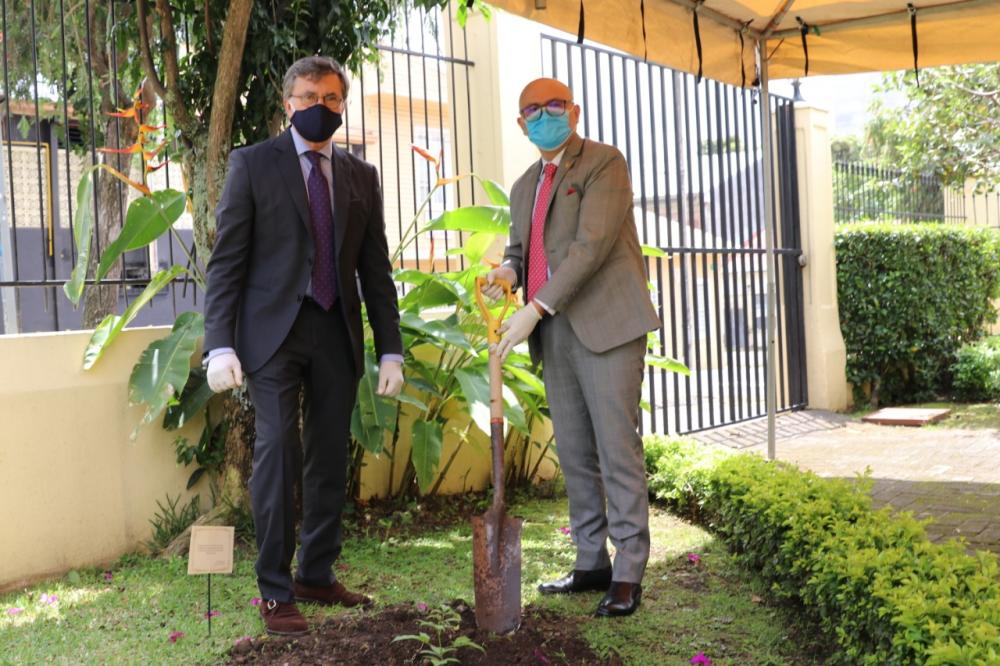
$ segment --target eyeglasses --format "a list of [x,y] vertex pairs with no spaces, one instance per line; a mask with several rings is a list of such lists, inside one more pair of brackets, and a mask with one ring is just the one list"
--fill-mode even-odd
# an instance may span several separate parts
[[542,105],[535,104],[531,104],[525,107],[520,110],[521,115],[525,121],[533,121],[540,117],[543,110],[548,115],[554,117],[563,116],[566,112],[568,107],[572,104],[572,100],[554,99],[546,102]]
[[337,109],[341,108],[344,101],[342,97],[336,93],[330,93],[321,97],[316,94],[311,92],[300,95],[291,95],[289,96],[301,100],[304,106],[308,107],[312,106],[321,101],[327,106]]

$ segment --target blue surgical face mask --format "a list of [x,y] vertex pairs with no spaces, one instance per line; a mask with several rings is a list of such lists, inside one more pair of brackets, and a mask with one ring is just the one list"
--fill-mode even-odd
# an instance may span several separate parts
[[569,122],[569,108],[562,116],[552,116],[543,111],[538,118],[526,122],[529,140],[541,150],[550,151],[560,147],[568,138],[572,132]]

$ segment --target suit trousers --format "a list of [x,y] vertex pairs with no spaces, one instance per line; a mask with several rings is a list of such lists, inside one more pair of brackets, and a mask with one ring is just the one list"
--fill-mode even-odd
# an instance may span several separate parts
[[[250,395],[255,408],[256,428],[252,473],[249,484],[258,550],[256,572],[262,597],[282,602],[293,601],[291,563],[295,547],[295,510],[294,487],[297,474],[302,480],[302,524],[296,579],[310,585],[327,585],[336,580],[331,568],[342,547],[341,516],[346,494],[347,443],[359,376],[354,366],[351,345],[339,301],[328,312],[306,298],[291,329],[275,354],[260,368],[248,376]],[[303,390],[302,413],[302,435],[300,444],[300,386]]]
[[572,537],[577,549],[575,568],[582,570],[602,569],[611,564],[607,547],[608,536],[616,550],[613,566],[613,581],[641,583],[649,555],[648,495],[642,442],[638,432],[639,407],[646,341],[641,337],[599,354],[589,350],[578,339],[567,316],[557,314],[542,320],[540,332],[544,381],[555,434],[557,456],[564,476],[568,496]]

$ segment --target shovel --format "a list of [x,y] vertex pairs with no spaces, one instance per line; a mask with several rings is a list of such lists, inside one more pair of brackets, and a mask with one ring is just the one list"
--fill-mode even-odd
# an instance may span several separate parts
[[518,629],[521,619],[521,547],[520,536],[523,519],[506,515],[504,484],[504,425],[501,362],[493,348],[500,340],[498,329],[513,300],[510,284],[505,281],[499,281],[506,294],[505,305],[499,317],[494,317],[484,302],[482,290],[487,283],[484,277],[478,277],[476,283],[476,299],[488,327],[490,392],[493,501],[491,506],[483,515],[472,517],[475,597],[475,614],[478,627],[494,633],[506,633]]

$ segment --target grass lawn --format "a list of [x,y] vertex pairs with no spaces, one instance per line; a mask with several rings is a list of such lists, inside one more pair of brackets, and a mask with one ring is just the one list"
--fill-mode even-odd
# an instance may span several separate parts
[[934,402],[915,405],[924,408],[947,408],[953,411],[947,418],[927,427],[946,429],[995,429],[1000,430],[1000,403],[964,403]]
[[[644,584],[643,605],[634,617],[612,621],[590,617],[601,595],[597,593],[564,597],[541,597],[534,588],[540,580],[563,575],[573,564],[573,545],[560,528],[567,525],[565,499],[526,499],[513,510],[527,519],[523,533],[523,603],[582,620],[581,631],[594,650],[602,656],[618,654],[626,664],[682,665],[702,651],[716,664],[821,664],[786,611],[767,606],[720,543],[704,531],[657,509],[652,513],[653,551]],[[207,636],[205,576],[186,576],[186,559],[161,560],[138,555],[123,557],[109,572],[85,569],[23,591],[0,596],[0,664],[213,664],[226,662],[229,649],[240,637],[262,635],[262,626],[252,602],[257,596],[251,552],[239,552],[233,576],[212,576],[212,636]],[[471,529],[466,521],[422,532],[382,522],[382,527],[348,539],[337,575],[350,587],[360,587],[374,594],[378,607],[401,603],[423,602],[432,605],[460,598],[472,602]],[[302,607],[312,622],[331,615],[361,612]],[[697,564],[688,560],[690,552],[701,557]],[[548,655],[557,664],[559,655]]]

